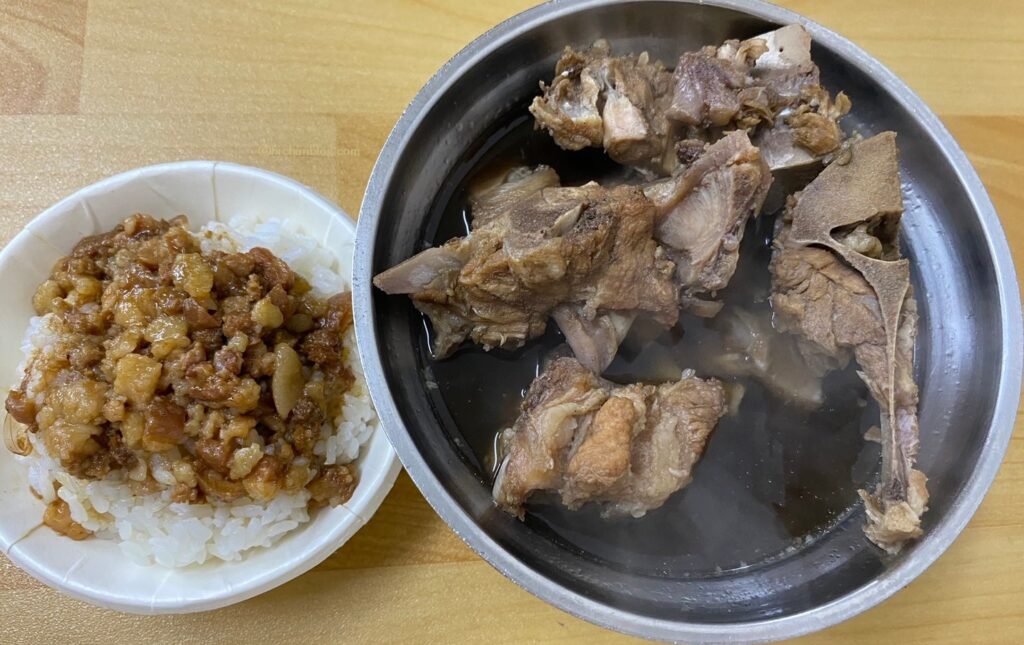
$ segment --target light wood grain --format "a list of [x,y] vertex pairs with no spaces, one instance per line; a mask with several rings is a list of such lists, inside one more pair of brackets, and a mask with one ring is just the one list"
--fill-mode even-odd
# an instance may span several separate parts
[[[193,4],[186,13],[176,4],[131,4],[93,1],[89,9],[89,42],[82,94],[82,113],[131,111],[188,114],[199,112],[262,113],[382,113],[395,117],[437,67],[475,36],[502,19],[533,4],[523,0],[511,2],[413,2],[386,0],[372,4],[293,0],[269,3],[229,1]],[[171,101],[168,88],[176,88]],[[121,73],[128,66],[132,74]]]
[[32,0],[14,1],[4,0],[0,6],[0,114],[63,114],[77,112],[82,72],[86,11],[86,0]]
[[[0,0],[0,244],[6,243],[33,215],[74,189],[116,172],[148,163],[213,157],[261,166],[304,181],[355,215],[378,150],[407,101],[444,61],[477,35],[530,4],[527,0],[484,2],[392,0],[370,3],[321,1],[160,3],[99,0],[67,2]],[[525,593],[478,558],[439,520],[404,474],[371,523],[314,571],[266,595],[231,608],[195,616],[144,618],[99,610],[65,598],[38,584],[0,556],[0,643],[198,642],[626,642],[622,638],[562,613]],[[998,208],[1015,254],[1024,260],[1024,20],[1017,0],[985,1],[793,0],[783,3],[855,40],[901,76],[936,109],[970,155]],[[806,643],[1020,643],[1024,628],[1024,422],[1018,416],[1017,431],[993,489],[962,536],[930,570],[888,602],[844,624],[802,640]]]

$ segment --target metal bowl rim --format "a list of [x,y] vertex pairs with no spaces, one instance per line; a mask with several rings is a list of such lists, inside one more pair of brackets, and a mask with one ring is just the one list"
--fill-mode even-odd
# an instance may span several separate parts
[[[939,119],[913,91],[891,71],[846,38],[790,10],[756,0],[674,0],[681,3],[707,5],[733,10],[778,24],[801,23],[814,39],[866,73],[922,124],[966,189],[984,234],[988,254],[995,270],[1001,310],[1002,358],[998,393],[991,423],[975,469],[948,512],[911,553],[869,583],[828,603],[788,616],[741,623],[709,624],[651,618],[600,603],[550,581],[510,554],[476,526],[475,522],[447,493],[442,484],[420,456],[389,391],[377,347],[374,310],[372,306],[356,307],[355,324],[359,351],[370,392],[385,431],[417,487],[440,516],[465,543],[509,579],[549,603],[583,619],[628,634],[668,641],[760,642],[795,637],[839,623],[884,601],[917,577],[947,549],[970,520],[993,481],[1004,456],[1012,434],[1019,401],[1024,350],[1020,294],[1008,244],[993,204],[968,158]],[[460,76],[495,49],[547,21],[607,5],[640,3],[646,0],[583,0],[550,2],[513,16],[474,40],[440,68],[408,105],[388,138],[373,169],[358,219],[352,290],[357,301],[372,303],[373,252],[385,189],[391,183],[394,166],[433,105]]]

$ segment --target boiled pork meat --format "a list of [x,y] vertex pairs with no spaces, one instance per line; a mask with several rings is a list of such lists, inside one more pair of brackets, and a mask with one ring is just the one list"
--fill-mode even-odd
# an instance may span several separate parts
[[588,503],[602,504],[603,515],[640,517],[663,504],[669,496],[686,486],[715,426],[726,411],[725,389],[715,379],[703,380],[685,372],[679,381],[657,385],[615,385],[598,377],[573,358],[560,358],[551,363],[530,387],[516,423],[500,436],[503,455],[493,489],[493,497],[501,508],[522,518],[525,503],[540,492],[553,493],[566,508],[577,509]]
[[881,408],[882,471],[880,484],[875,491],[860,491],[867,513],[866,535],[876,544],[890,553],[898,552],[906,541],[921,536],[920,518],[927,506],[926,476],[914,467],[918,448],[918,389],[914,379],[914,348],[918,325],[917,306],[909,281],[909,263],[900,256],[898,233],[903,206],[894,133],[886,132],[853,145],[847,158],[830,164],[807,188],[792,199],[776,238],[771,266],[773,285],[771,301],[779,328],[799,335],[806,359],[825,368],[842,368],[852,357],[859,365],[859,373]]
[[561,305],[574,306],[586,322],[606,313],[646,314],[669,327],[678,317],[678,291],[673,280],[674,265],[653,238],[655,209],[639,188],[626,186],[607,189],[593,183],[578,187],[560,187],[553,171],[543,168],[511,171],[507,181],[474,198],[474,228],[470,234],[419,254],[374,277],[374,285],[390,294],[409,294],[415,306],[429,318],[434,331],[434,357],[447,358],[466,338],[486,349],[498,347],[514,349],[542,334],[553,311]]

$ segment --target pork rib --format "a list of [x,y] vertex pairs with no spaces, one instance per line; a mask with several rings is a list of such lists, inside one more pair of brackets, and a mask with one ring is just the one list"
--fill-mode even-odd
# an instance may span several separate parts
[[886,132],[851,146],[849,159],[829,165],[806,189],[792,200],[774,244],[772,263],[773,289],[771,300],[780,328],[801,335],[805,354],[822,366],[841,367],[852,357],[858,362],[861,377],[882,409],[882,472],[880,485],[873,494],[861,490],[869,519],[864,531],[875,544],[892,553],[898,552],[906,541],[921,535],[920,517],[927,507],[926,476],[914,468],[919,434],[917,415],[918,390],[913,378],[913,353],[917,330],[917,306],[909,282],[909,263],[899,255],[898,227],[903,208],[894,132]]
[[735,271],[739,255],[739,247],[748,219],[760,212],[773,178],[757,149],[743,131],[734,131],[715,142],[683,172],[672,178],[651,183],[645,187],[645,193],[654,203],[658,217],[654,236],[668,251],[670,257],[676,264],[676,281],[681,291],[681,304],[695,313],[715,314],[721,305],[704,300],[727,286]]
[[834,99],[820,86],[819,71],[811,59],[811,38],[803,27],[792,24],[745,41],[734,40],[681,55],[673,72],[657,61],[652,62],[648,54],[612,56],[607,42],[601,40],[582,52],[568,47],[556,66],[554,78],[530,106],[538,127],[548,131],[560,147],[570,150],[602,146],[615,161],[654,175],[668,176],[687,164],[704,143],[713,142],[733,129],[746,130],[765,151],[765,159],[772,171],[809,164],[838,148],[843,137],[837,122],[849,109],[849,101],[842,93]]
[[555,76],[550,85],[541,84],[542,95],[535,98],[530,107],[538,128],[546,129],[560,146],[568,150],[578,150],[588,147],[603,147],[613,159],[622,164],[642,168],[663,175],[677,165],[671,147],[670,124],[666,117],[671,95],[672,74],[659,61],[652,61],[646,52],[636,56],[612,57],[607,41],[598,40],[588,49],[579,52],[568,47],[556,65]]
[[518,348],[531,338],[541,335],[553,310],[560,305],[573,305],[588,322],[604,313],[648,314],[666,325],[674,324],[678,315],[678,294],[672,280],[674,266],[653,238],[654,208],[638,188],[625,186],[607,189],[592,183],[577,188],[559,187],[556,173],[543,167],[530,171],[518,170],[510,173],[508,181],[474,198],[475,225],[471,234],[423,252],[374,277],[375,286],[390,294],[409,294],[415,306],[429,317],[434,330],[434,355],[444,359],[467,338],[489,350],[495,347]]
[[679,381],[656,386],[635,384],[618,386],[599,378],[573,358],[556,359],[531,385],[516,423],[500,435],[504,455],[492,490],[495,501],[505,510],[522,518],[524,504],[535,492],[546,491],[557,493],[562,504],[574,510],[587,503],[602,503],[604,516],[625,515],[639,517],[663,504],[670,495],[687,485],[712,430],[726,411],[724,387],[715,379],[703,380],[686,373]]

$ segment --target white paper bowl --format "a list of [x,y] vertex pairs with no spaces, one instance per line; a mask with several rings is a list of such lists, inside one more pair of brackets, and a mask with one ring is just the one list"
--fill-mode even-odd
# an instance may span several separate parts
[[[351,501],[341,507],[318,510],[310,521],[268,549],[255,549],[239,562],[210,561],[201,566],[174,570],[157,566],[137,566],[122,555],[116,542],[96,538],[75,543],[40,524],[45,505],[29,492],[25,465],[0,446],[0,548],[14,563],[44,583],[68,595],[102,607],[144,614],[196,612],[218,608],[255,596],[300,575],[325,559],[369,520],[391,488],[401,467],[384,433],[379,428],[363,449],[358,461],[360,480]],[[54,263],[82,237],[109,230],[136,211],[163,218],[187,213],[193,230],[210,221],[240,215],[297,219],[308,234],[320,237],[326,247],[336,254],[344,275],[350,280],[355,225],[343,211],[304,185],[273,173],[228,163],[197,161],[152,166],[121,174],[81,190],[40,214],[0,254],[0,282],[3,286],[4,305],[0,310],[0,384],[3,392],[17,380],[16,369],[21,359],[20,342],[33,311],[30,301],[37,285],[48,277]]]

